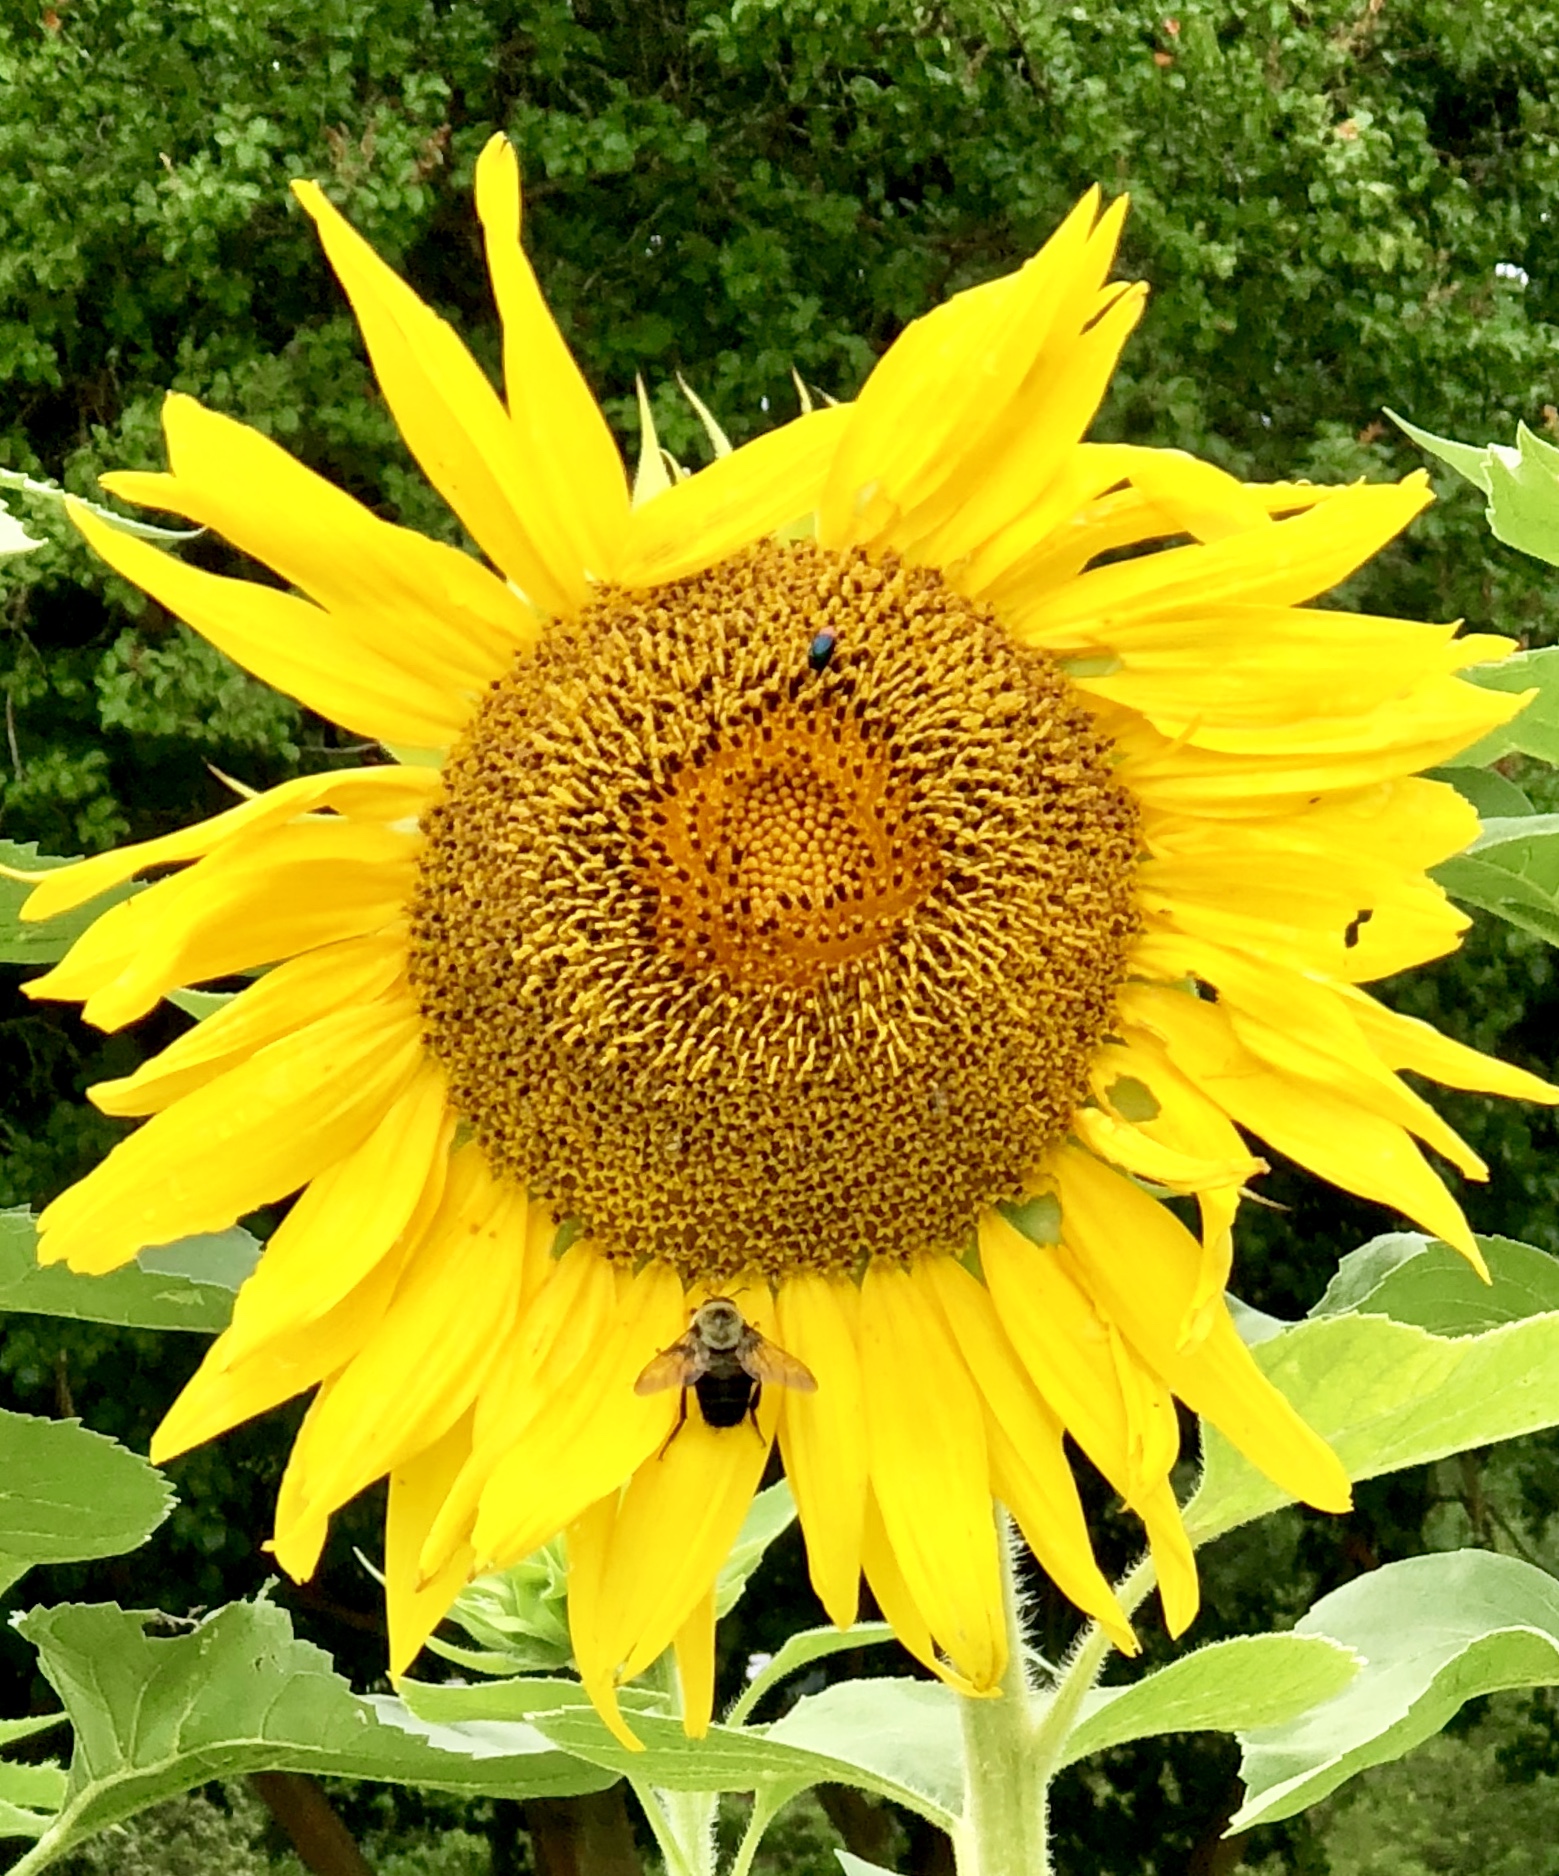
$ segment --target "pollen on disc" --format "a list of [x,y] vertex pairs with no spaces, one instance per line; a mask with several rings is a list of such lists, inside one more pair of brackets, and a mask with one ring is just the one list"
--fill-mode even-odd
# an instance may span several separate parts
[[979,1206],[1016,1193],[1036,1157],[1063,1135],[1079,1102],[1135,937],[1136,809],[1111,774],[1111,749],[1049,658],[1014,644],[989,610],[954,595],[934,573],[800,543],[768,544],[648,593],[605,589],[575,622],[554,626],[489,692],[449,764],[429,828],[413,914],[412,982],[454,1103],[499,1171],[530,1184],[620,1257],[666,1256],[691,1278],[727,1279],[744,1269],[851,1268],[864,1256],[962,1248]]

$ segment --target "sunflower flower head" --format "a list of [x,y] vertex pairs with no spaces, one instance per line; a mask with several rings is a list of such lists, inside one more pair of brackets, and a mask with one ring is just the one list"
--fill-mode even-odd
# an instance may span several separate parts
[[[300,185],[404,438],[482,558],[385,522],[241,424],[170,397],[167,473],[109,477],[112,492],[215,529],[280,575],[286,589],[200,571],[74,510],[104,558],[249,669],[358,735],[438,755],[290,781],[200,825],[48,874],[26,914],[46,918],[154,867],[158,880],[102,914],[31,994],[75,1000],[104,1029],[132,1023],[180,985],[259,971],[229,1005],[93,1100],[145,1123],[42,1215],[41,1255],[89,1272],[298,1195],[153,1449],[163,1459],[313,1388],[277,1505],[275,1554],[296,1575],[313,1570],[335,1509],[385,1474],[392,1667],[403,1670],[471,1578],[564,1539],[573,1658],[605,1717],[629,1740],[615,1690],[674,1647],[695,1733],[712,1712],[715,1581],[777,1440],[829,1616],[851,1622],[862,1576],[910,1651],[966,1692],[994,1690],[1005,1664],[996,1503],[1008,1508],[1053,1581],[1126,1650],[1136,1642],[1095,1559],[1062,1441],[1070,1434],[1144,1525],[1173,1632],[1196,1612],[1196,1573],[1171,1486],[1182,1400],[1299,1500],[1344,1508],[1344,1469],[1254,1366],[1223,1303],[1235,1211],[1263,1143],[1478,1257],[1465,1219],[1420,1144],[1476,1179],[1482,1164],[1399,1073],[1541,1101],[1556,1091],[1384,1008],[1360,986],[1453,949],[1466,922],[1426,874],[1477,832],[1471,808],[1421,771],[1467,747],[1524,702],[1457,677],[1508,641],[1309,606],[1400,530],[1428,499],[1421,476],[1397,486],[1246,485],[1182,453],[1082,441],[1144,296],[1108,279],[1123,209],[1088,196],[1031,262],[910,324],[851,403],[810,412],[678,481],[641,473],[635,502],[614,441],[543,302],[521,246],[518,165],[501,137],[479,159],[476,196],[505,343],[501,400],[451,330],[385,267],[313,185]],[[1160,1200],[1194,1197],[1197,1234]]]

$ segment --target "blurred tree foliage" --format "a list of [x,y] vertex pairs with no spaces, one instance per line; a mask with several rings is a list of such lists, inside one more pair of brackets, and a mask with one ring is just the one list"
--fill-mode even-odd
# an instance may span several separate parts
[[[688,460],[704,446],[673,379],[681,371],[739,439],[794,410],[792,375],[845,398],[907,318],[1024,258],[1090,183],[1134,196],[1122,264],[1155,292],[1095,434],[1188,448],[1249,476],[1383,477],[1419,466],[1380,413],[1387,402],[1446,435],[1505,437],[1517,416],[1558,433],[1559,0],[947,0],[260,0],[19,0],[0,18],[0,462],[93,495],[102,469],[161,466],[157,404],[172,387],[257,425],[389,516],[458,539],[395,436],[339,293],[285,184],[313,175],[493,365],[498,346],[468,194],[475,155],[495,128],[516,139],[527,179],[527,236],[547,294],[630,451],[635,371],[648,380],[663,438]],[[227,799],[212,766],[259,787],[360,754],[341,734],[255,684],[94,563],[50,509],[28,516],[48,545],[0,574],[0,834],[69,853],[163,830]],[[1486,1491],[1425,1475],[1369,1486],[1352,1520],[1288,1518],[1224,1544],[1204,1633],[1282,1618],[1357,1570],[1433,1542],[1500,1541],[1487,1506],[1552,1562],[1559,1461],[1537,1441],[1503,1459]],[[176,1033],[168,1012],[108,1040],[19,997],[11,971],[0,986],[0,1203],[40,1202],[90,1164],[115,1134],[79,1094]],[[133,1558],[58,1574],[46,1592],[187,1606],[250,1591],[266,1573],[258,1548],[288,1429],[279,1415],[177,1468],[184,1505],[153,1547]],[[1076,1781],[1061,1821],[1071,1854],[1107,1871],[1210,1869],[1233,1792],[1230,1748],[1187,1740],[1161,1778],[1154,1753],[1121,1754],[1112,1789]],[[1534,644],[1558,637],[1546,571],[1491,542],[1470,492],[1449,497],[1350,587],[1347,603],[1504,629]],[[142,1441],[199,1353],[195,1342],[12,1320],[0,1357],[4,1397]],[[1540,1064],[1557,1000],[1549,954],[1517,935],[1480,930],[1467,954],[1393,992],[1455,1032]],[[1268,1188],[1291,1209],[1251,1220],[1243,1270],[1252,1300],[1293,1313],[1315,1298],[1334,1257],[1387,1223],[1279,1167]],[[1463,1098],[1449,1105],[1495,1169],[1476,1223],[1559,1247],[1559,1156],[1544,1118]],[[347,1541],[376,1545],[373,1505],[348,1516],[317,1586],[290,1599],[351,1670],[371,1677],[382,1658],[375,1595]],[[748,1648],[771,1647],[809,1604],[794,1549],[724,1643],[734,1673]],[[1324,1869],[1323,1843],[1304,1823],[1260,1837],[1251,1853]],[[1534,1702],[1508,1767],[1553,1765],[1551,1706]],[[219,569],[235,557],[206,538],[185,551]]]

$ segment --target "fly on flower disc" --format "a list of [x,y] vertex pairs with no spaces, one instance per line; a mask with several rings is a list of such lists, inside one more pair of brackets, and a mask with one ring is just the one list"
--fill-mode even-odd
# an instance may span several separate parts
[[688,1388],[695,1392],[703,1420],[711,1428],[735,1427],[748,1418],[763,1439],[756,1418],[763,1385],[784,1386],[802,1393],[816,1392],[817,1380],[805,1365],[764,1337],[748,1323],[732,1300],[717,1296],[704,1302],[694,1313],[688,1332],[652,1359],[637,1379],[634,1392],[642,1396],[680,1385],[682,1397],[678,1419],[662,1450],[669,1446],[686,1421]]

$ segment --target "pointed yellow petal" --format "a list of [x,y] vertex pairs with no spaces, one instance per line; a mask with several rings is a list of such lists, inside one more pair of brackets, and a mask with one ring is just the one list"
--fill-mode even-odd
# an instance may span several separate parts
[[228,843],[321,809],[331,809],[350,820],[391,824],[420,816],[440,787],[440,777],[432,770],[387,766],[302,777],[254,796],[221,814],[157,839],[124,845],[39,876],[21,914],[26,922],[45,920],[89,903],[94,898],[152,868],[199,859]]
[[293,1332],[235,1359],[226,1335],[218,1338],[153,1435],[150,1450],[154,1463],[160,1465],[310,1388],[342,1368],[358,1351],[388,1304],[399,1273],[399,1257],[384,1258],[340,1304]]
[[469,1452],[471,1425],[468,1413],[436,1442],[395,1467],[390,1473],[385,1538],[385,1584],[389,1639],[389,1672],[393,1678],[405,1673],[466,1582],[471,1554],[456,1555],[433,1580],[421,1580],[416,1563],[427,1531],[449,1485]]
[[850,406],[823,408],[764,434],[632,510],[617,580],[628,587],[643,588],[690,576],[814,511],[831,458],[849,422]]
[[621,456],[594,398],[547,308],[520,242],[521,198],[518,162],[508,139],[495,133],[479,156],[476,171],[476,203],[484,234],[488,265],[503,331],[504,376],[510,420],[523,442],[525,459],[533,468],[533,485],[514,492],[515,507],[529,517],[538,498],[554,511],[555,538],[565,544],[570,564],[584,565],[605,578],[613,574],[628,514],[628,493]]
[[[667,1445],[639,1465],[620,1502],[602,1593],[622,1677],[628,1680],[652,1664],[667,1647],[710,1589],[736,1538],[760,1482],[779,1415],[779,1389],[768,1388],[759,1402],[757,1431],[749,1419],[734,1427],[710,1428],[693,1402],[685,1423]],[[741,1292],[742,1313],[760,1333],[773,1334],[772,1315],[765,1288],[751,1286]]]
[[78,502],[66,505],[73,523],[105,561],[255,676],[353,732],[381,741],[417,747],[445,747],[458,737],[471,713],[471,703],[452,685],[438,686],[403,669],[391,657],[375,652],[328,612],[302,598],[271,587],[201,571],[95,517]]
[[700,1600],[677,1633],[674,1642],[678,1672],[682,1693],[684,1731],[689,1738],[700,1739],[706,1736],[712,1718],[715,1675],[715,1599],[712,1586]]
[[1194,1293],[1200,1256],[1197,1243],[1165,1206],[1079,1149],[1065,1146],[1052,1157],[1052,1168],[1061,1203],[1064,1239],[1125,1336],[1181,1399],[1222,1431],[1249,1459],[1295,1497],[1326,1510],[1347,1510],[1352,1490],[1340,1462],[1259,1370],[1223,1311],[1195,1349],[1181,1350],[1178,1331]]
[[156,1112],[284,1036],[299,1031],[334,1010],[376,1002],[398,983],[405,969],[405,934],[396,932],[325,946],[276,966],[208,1018],[196,1024],[128,1077],[96,1084],[87,1089],[88,1097],[104,1114],[137,1118]]
[[1398,484],[1361,485],[1339,492],[1324,504],[1266,529],[1247,529],[1210,543],[1174,548],[1097,569],[1026,601],[1015,580],[990,591],[1018,640],[1059,650],[1072,642],[1067,634],[1081,628],[1085,644],[1109,643],[1113,632],[1140,619],[1204,615],[1208,608],[1229,603],[1291,605],[1305,602],[1337,585],[1392,538],[1433,499],[1421,472]]
[[1161,1443],[1144,1438],[1144,1429],[1132,1425],[1122,1387],[1122,1367],[1108,1327],[1059,1248],[1036,1247],[995,1210],[982,1214],[978,1225],[981,1261],[989,1291],[1007,1337],[1040,1394],[1095,1465],[1134,1510],[1163,1476],[1145,1474],[1142,1465],[1150,1450],[1162,1457]]
[[1166,1628],[1171,1637],[1177,1637],[1189,1627],[1199,1609],[1199,1583],[1194,1551],[1186,1535],[1173,1488],[1166,1479],[1142,1495],[1135,1508],[1144,1524],[1154,1565]]
[[1350,990],[1348,1006],[1366,1038],[1388,1068],[1422,1074],[1446,1086],[1553,1105],[1559,1102],[1559,1088],[1527,1071],[1457,1043],[1420,1020],[1391,1011],[1363,993]]
[[853,1320],[859,1302],[853,1281],[804,1272],[784,1280],[777,1298],[778,1344],[804,1364],[819,1383],[815,1394],[785,1391],[779,1438],[805,1537],[810,1579],[832,1622],[846,1628],[856,1620],[868,1468],[860,1369]]
[[435,691],[454,690],[474,700],[539,633],[540,621],[492,572],[467,553],[383,520],[254,429],[173,393],[162,406],[171,474],[111,473],[103,485],[124,499],[176,513],[218,532],[304,592],[373,657],[389,661]]
[[293,1450],[302,1498],[314,1511],[333,1511],[398,1463],[438,1440],[472,1403],[513,1325],[518,1306],[524,1247],[525,1192],[491,1175],[480,1148],[472,1142],[454,1155],[440,1210],[411,1254],[391,1303],[352,1362],[323,1387]]
[[474,1539],[479,1562],[505,1566],[532,1552],[580,1515],[587,1506],[624,1482],[665,1439],[675,1416],[675,1394],[637,1396],[633,1384],[653,1355],[677,1339],[687,1325],[680,1282],[665,1264],[648,1264],[601,1315],[592,1356],[519,1432],[483,1490]]
[[292,190],[314,223],[331,264],[352,305],[378,381],[404,440],[430,481],[458,515],[482,551],[545,613],[568,615],[587,592],[586,567],[575,559],[543,487],[548,465],[532,459],[527,443],[458,336],[374,253],[313,182],[298,181]]
[[1271,1069],[1245,1048],[1218,1007],[1173,989],[1149,984],[1128,984],[1119,998],[1122,1019],[1155,1035],[1168,1049],[1172,1060],[1235,1120],[1279,1151],[1340,1188],[1398,1209],[1478,1264],[1481,1260],[1463,1213],[1403,1128],[1318,1081],[1296,1078]]
[[[1051,352],[1067,356],[1098,303],[1126,206],[1120,201],[1099,217],[1097,191],[1089,191],[1038,253],[1014,274],[957,295],[906,327],[873,370],[857,401],[856,416],[830,475],[820,511],[820,540],[832,547],[883,543],[913,504],[924,508],[931,496],[965,494],[1023,418],[1033,419],[1022,393],[1032,373],[1044,382]],[[1074,444],[1091,411],[1083,412],[1075,430],[1066,425],[1058,441]]]
[[1097,1567],[1076,1486],[1064,1456],[1062,1424],[1035,1393],[1004,1332],[986,1288],[951,1257],[927,1258],[922,1269],[985,1402],[994,1489],[1017,1521],[1031,1550],[1064,1595],[1100,1623],[1122,1651],[1135,1655],[1138,1645],[1110,1586]]
[[106,1031],[117,1029],[147,1013],[172,989],[244,971],[321,946],[374,935],[401,917],[412,895],[420,838],[417,834],[321,816],[266,830],[229,846],[109,909],[46,978],[37,980],[35,996],[84,998],[83,1017]]
[[952,1662],[976,1688],[995,1688],[1007,1664],[998,1543],[988,1484],[989,1466],[981,1401],[919,1265],[913,1275],[899,1264],[878,1258],[869,1266],[861,1289],[860,1346],[872,1488],[890,1544],[915,1604]]
[[401,1015],[373,1005],[365,1010],[345,1010],[262,1050],[248,1061],[155,1116],[119,1145],[91,1173],[51,1203],[40,1217],[39,1259],[95,1274],[118,1267],[145,1246],[166,1243],[194,1233],[225,1230],[248,1211],[293,1192],[356,1148],[380,1122],[422,1060],[421,1019],[409,1008]]
[[875,1498],[869,1494],[863,1526],[863,1563],[867,1581],[884,1619],[889,1622],[902,1645],[937,1677],[968,1697],[989,1693],[992,1689],[978,1688],[939,1656],[930,1628],[911,1595],[890,1542]]
[[404,1240],[415,1244],[432,1223],[444,1195],[456,1118],[448,1104],[444,1072],[436,1062],[423,1060],[408,1086],[362,1143],[324,1169],[303,1192],[268,1242],[257,1266],[240,1291],[220,1345],[229,1366],[270,1344],[281,1344],[342,1303]]
[[630,1751],[643,1751],[643,1745],[623,1719],[617,1696],[617,1660],[610,1657],[605,1625],[611,1614],[602,1601],[602,1586],[616,1520],[618,1495],[615,1491],[590,1506],[568,1527],[566,1538],[568,1558],[567,1611],[574,1657],[583,1684],[608,1730]]

